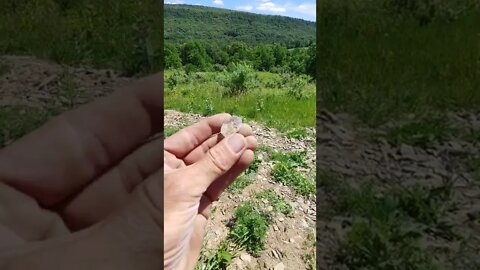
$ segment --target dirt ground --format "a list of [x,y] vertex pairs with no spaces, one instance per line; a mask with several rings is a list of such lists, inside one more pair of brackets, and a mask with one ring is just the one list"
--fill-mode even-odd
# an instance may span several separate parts
[[[452,226],[452,231],[460,237],[456,239],[446,239],[442,237],[433,237],[426,233],[422,236],[426,249],[431,250],[436,260],[447,269],[480,269],[480,194],[479,168],[467,168],[466,161],[480,158],[480,139],[462,135],[480,132],[480,111],[463,111],[447,113],[442,120],[449,126],[462,131],[459,136],[452,136],[441,142],[436,142],[426,147],[403,145],[393,146],[384,139],[372,141],[372,136],[383,135],[392,128],[407,124],[416,119],[407,119],[403,122],[391,122],[377,129],[370,129],[360,124],[351,116],[344,114],[333,114],[327,111],[321,111],[317,116],[318,133],[317,140],[318,171],[331,171],[342,176],[346,183],[353,186],[360,186],[365,179],[373,180],[374,186],[385,190],[394,185],[406,187],[418,185],[431,189],[444,186],[449,182],[452,186],[451,207],[441,219]],[[335,206],[335,198],[331,198],[328,190],[321,186],[317,186],[318,205],[317,224],[317,250],[320,269],[347,269],[336,263],[335,256],[340,241],[344,238],[350,227],[351,216],[332,216],[330,209]]]
[[[273,166],[273,161],[265,161],[260,163],[254,182],[238,194],[224,193],[220,199],[214,206],[216,208],[208,225],[205,246],[207,250],[215,248],[227,235],[228,231],[227,223],[232,219],[233,211],[240,203],[251,199],[259,191],[271,189],[284,198],[293,206],[294,212],[292,217],[281,216],[276,219],[270,227],[267,236],[266,250],[257,258],[251,256],[244,252],[235,258],[232,264],[228,269],[308,269],[304,257],[306,253],[306,246],[307,235],[315,230],[316,214],[315,195],[307,199],[301,196],[296,196],[290,188],[274,182],[270,173]],[[301,139],[291,139],[281,135],[273,129],[252,121],[247,123],[252,127],[259,146],[268,146],[277,151],[291,152],[296,151],[306,151],[309,175],[314,178],[315,160],[315,138],[311,136]],[[198,121],[202,116],[169,110],[165,113],[165,126],[176,127],[182,127]],[[263,153],[259,151],[260,159],[262,159]],[[309,133],[314,134],[313,127]]]

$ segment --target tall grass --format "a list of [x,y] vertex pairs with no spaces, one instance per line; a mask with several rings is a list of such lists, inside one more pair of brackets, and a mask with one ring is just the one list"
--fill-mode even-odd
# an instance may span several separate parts
[[165,74],[165,108],[208,115],[221,112],[226,112],[244,117],[248,119],[253,119],[268,126],[276,128],[282,132],[296,128],[313,127],[315,123],[315,87],[313,83],[304,86],[305,96],[301,99],[295,99],[289,95],[288,90],[272,84],[281,80],[280,75],[266,72],[257,72],[257,87],[249,89],[246,93],[232,96],[228,94],[228,90],[224,86],[221,72],[206,72],[192,73],[188,75],[177,75],[176,71],[167,70]]
[[327,0],[320,3],[318,21],[319,34],[318,43],[318,96],[320,106],[335,110],[341,110],[354,114],[371,125],[377,125],[389,119],[409,113],[422,113],[426,111],[476,107],[480,106],[480,45],[480,5],[473,5],[474,1],[453,1],[441,0],[435,1],[413,0],[404,1],[392,0],[341,1]]
[[162,3],[156,0],[108,0],[104,1],[84,0],[73,1],[65,0],[5,0],[0,2],[0,54],[26,54],[54,60],[58,62],[74,65],[88,65],[97,68],[111,68],[121,71],[127,75],[146,73],[160,70],[162,63],[163,31]]

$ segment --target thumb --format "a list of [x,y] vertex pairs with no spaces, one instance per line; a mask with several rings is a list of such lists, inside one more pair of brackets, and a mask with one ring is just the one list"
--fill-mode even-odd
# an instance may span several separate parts
[[239,160],[246,148],[246,140],[244,136],[240,134],[235,134],[226,138],[209,150],[205,156],[199,161],[189,167],[196,175],[195,179],[201,182],[202,186],[206,189],[210,184],[230,170],[237,162]]

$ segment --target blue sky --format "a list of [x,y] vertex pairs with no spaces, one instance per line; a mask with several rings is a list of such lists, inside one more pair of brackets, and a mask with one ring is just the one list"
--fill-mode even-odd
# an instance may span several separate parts
[[232,0],[164,0],[164,3],[169,4],[185,4],[209,6],[250,12],[262,14],[269,14],[286,16],[305,19],[311,21],[315,21],[316,15],[315,17],[316,11],[315,0],[236,0],[238,1]]

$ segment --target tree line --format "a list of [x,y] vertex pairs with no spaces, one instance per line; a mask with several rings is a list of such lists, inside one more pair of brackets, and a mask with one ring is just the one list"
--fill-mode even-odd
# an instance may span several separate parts
[[199,41],[191,40],[181,45],[169,44],[165,44],[165,68],[169,69],[184,68],[187,72],[192,71],[219,71],[223,70],[230,64],[243,62],[248,64],[259,71],[282,72],[291,72],[299,74],[307,74],[315,78],[316,51],[316,45],[312,43],[307,47],[288,49],[284,46],[279,44],[262,44],[255,46],[249,46],[243,42],[237,41],[226,44],[208,43],[204,41]]

